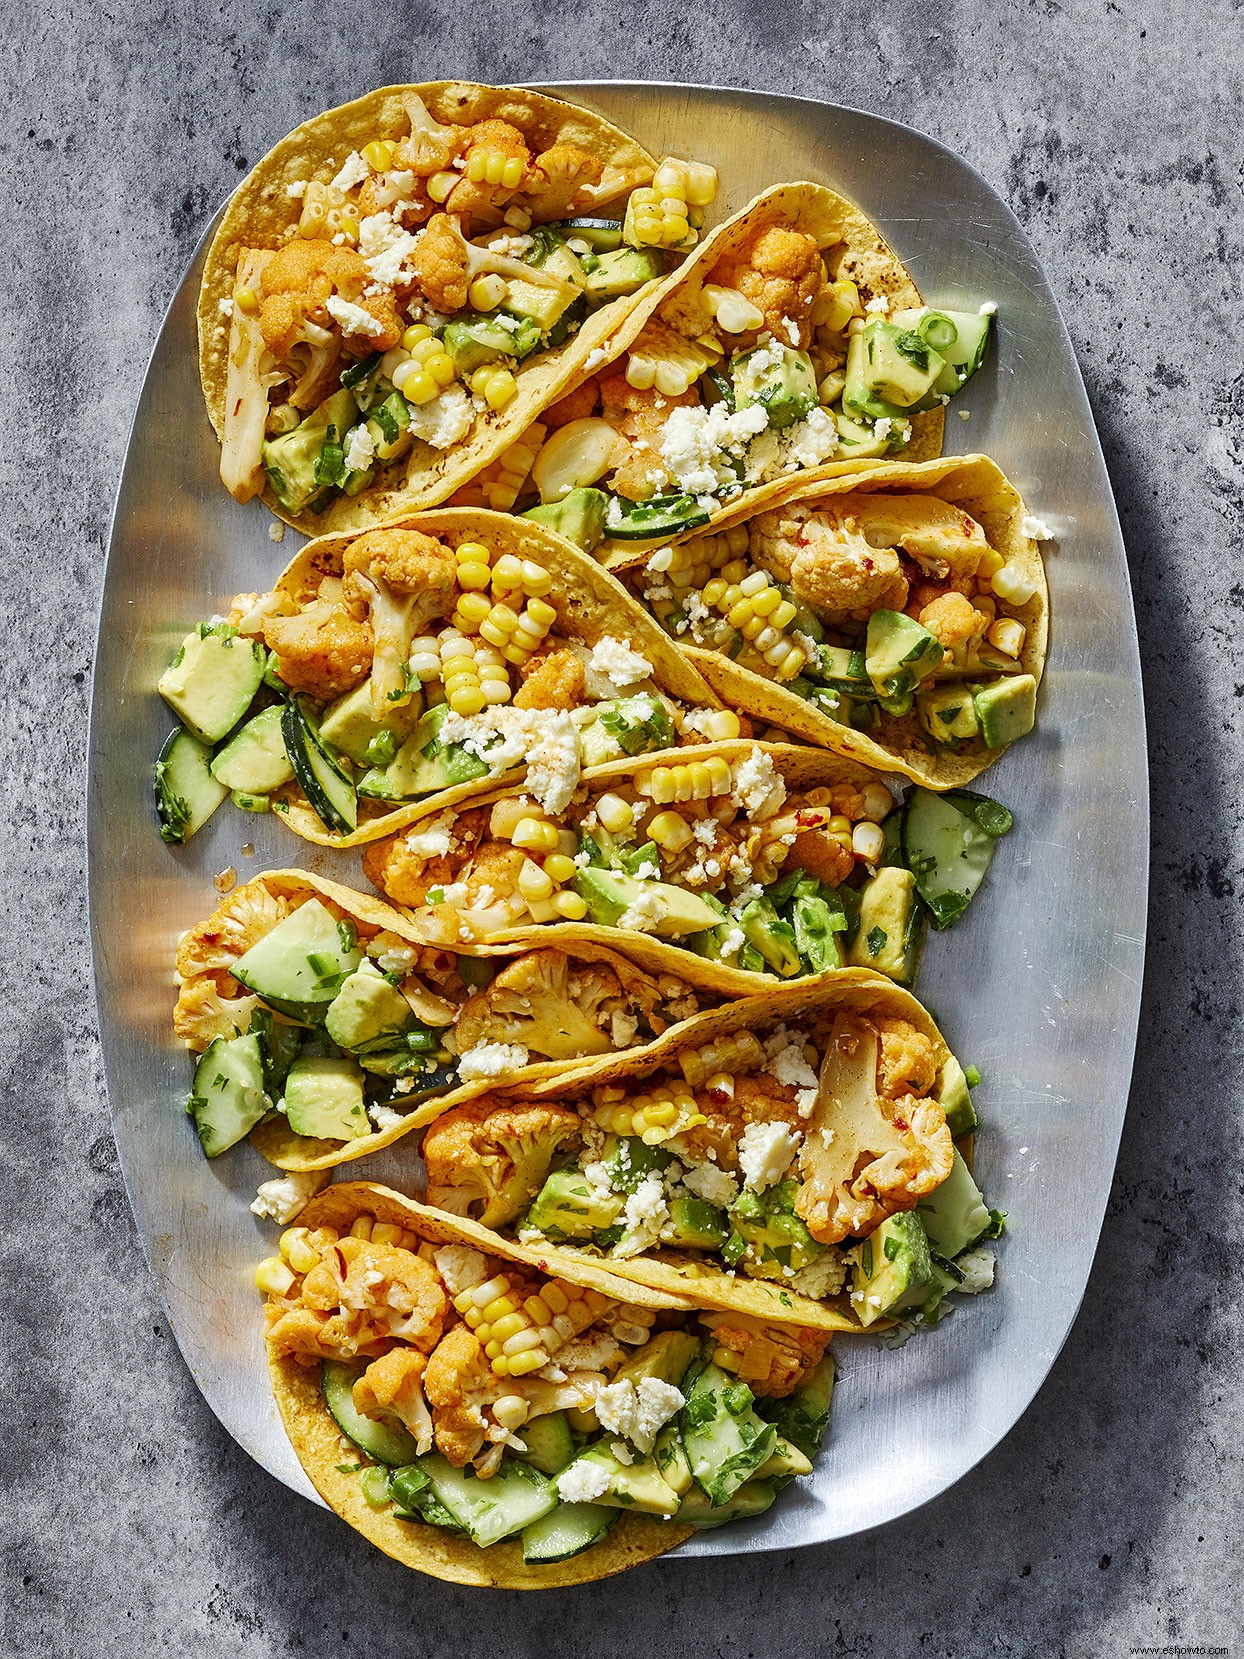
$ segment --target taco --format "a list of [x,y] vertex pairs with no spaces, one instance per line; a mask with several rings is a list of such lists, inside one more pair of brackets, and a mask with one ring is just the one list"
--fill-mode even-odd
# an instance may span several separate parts
[[[535,948],[426,945],[402,916],[375,898],[301,871],[275,871],[256,877],[224,898],[210,917],[186,932],[178,946],[179,993],[173,1021],[176,1034],[199,1055],[189,1108],[207,1156],[215,1157],[247,1136],[270,1161],[288,1170],[326,1169],[382,1148],[455,1102],[469,1100],[500,1080],[525,1084],[597,1067],[631,1046],[648,1044],[721,1000],[712,984],[700,986],[695,958],[680,963],[678,973],[644,971],[595,938]],[[537,1149],[547,1162],[554,1148]]]
[[383,836],[425,810],[450,806],[501,779],[523,782],[555,816],[575,791],[581,771],[621,757],[740,735],[740,717],[721,707],[701,676],[617,580],[548,529],[496,513],[442,508],[359,535],[324,537],[304,547],[268,594],[237,596],[227,620],[201,624],[188,636],[158,686],[182,724],[165,746],[156,771],[156,801],[166,840],[184,841],[228,795],[249,810],[277,809],[299,836],[326,846],[352,846]]
[[[430,1204],[489,1223],[493,1233],[544,1249],[557,1272],[573,1260],[733,1313],[827,1330],[861,1330],[884,1318],[932,1317],[942,1296],[961,1283],[975,1289],[981,1262],[956,1262],[1001,1224],[986,1207],[956,1142],[977,1125],[965,1072],[926,1011],[907,993],[868,972],[849,970],[815,987],[737,1001],[668,1036],[652,1050],[603,1063],[592,1077],[507,1088],[443,1113],[426,1129],[422,1149]],[[501,1147],[510,1119],[520,1112],[534,1134],[536,1114],[561,1148],[543,1181],[524,1181]]]
[[255,1275],[264,1294],[270,1376],[281,1418],[299,1462],[330,1507],[372,1543],[403,1564],[441,1579],[515,1589],[536,1589],[591,1581],[642,1563],[684,1541],[695,1529],[763,1514],[790,1477],[809,1474],[827,1426],[834,1375],[827,1333],[701,1310],[687,1298],[656,1292],[578,1260],[550,1269],[542,1255],[374,1185],[334,1186],[313,1200]]
[[1047,645],[1048,594],[1043,563],[1021,498],[992,460],[971,456],[878,467],[866,475],[830,476],[825,471],[732,506],[710,534],[680,541],[638,561],[625,578],[728,705],[869,766],[892,770],[940,791],[966,784],[1032,727]]
[[754,995],[766,985],[851,966],[872,968],[907,986],[915,982],[928,914],[939,929],[961,916],[985,877],[996,841],[1012,824],[1008,810],[983,796],[932,796],[918,789],[902,807],[881,776],[833,753],[791,745],[739,740],[601,766],[585,776],[561,813],[551,814],[519,786],[500,786],[422,818],[364,851],[364,871],[386,899],[408,912],[411,932],[431,943],[580,940],[614,944],[647,971],[683,973],[694,956],[698,981],[729,995]]
[[[645,547],[719,520],[729,505],[810,469],[854,470],[890,453],[918,461],[940,453],[944,402],[968,380],[983,358],[992,316],[928,311],[901,262],[859,210],[823,185],[796,183],[774,187],[711,232],[684,266],[641,300],[616,330],[593,367],[540,414],[541,446],[530,477],[548,515],[564,495],[585,492],[594,507],[592,549],[610,566]],[[927,336],[960,341],[941,356]]]
[[590,217],[651,182],[656,164],[633,140],[597,115],[539,93],[461,83],[385,88],[306,122],[269,152],[234,194],[207,254],[198,312],[201,376],[209,413],[223,445],[221,479],[241,502],[261,492],[272,511],[309,534],[364,526],[441,499],[500,454],[574,377],[636,302],[697,239],[694,225],[715,193],[716,176],[710,168],[672,161],[662,164],[663,194],[683,200],[679,231],[642,209],[629,246],[619,221]]

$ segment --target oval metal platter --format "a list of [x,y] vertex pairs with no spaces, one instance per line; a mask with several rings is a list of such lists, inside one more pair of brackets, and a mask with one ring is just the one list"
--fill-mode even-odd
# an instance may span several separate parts
[[[1054,625],[1037,730],[988,773],[982,787],[1011,806],[1017,820],[971,913],[932,950],[919,988],[961,1056],[982,1071],[977,1172],[990,1203],[1009,1212],[995,1287],[895,1352],[874,1339],[841,1339],[832,1429],[813,1477],[791,1487],[763,1520],[701,1535],[679,1555],[789,1548],[847,1536],[903,1515],[963,1477],[1015,1424],[1051,1368],[1081,1303],[1103,1219],[1129,1090],[1142,976],[1147,860],[1147,778],[1138,654],[1125,554],[1105,466],[1078,367],[1052,292],[1016,219],[974,169],[935,141],[881,118],[792,97],[668,85],[601,83],[556,88],[631,130],[652,152],[692,156],[720,169],[724,215],[773,181],[820,179],[856,201],[883,230],[930,303],[965,308],[996,301],[1000,328],[989,361],[948,413],[945,450],[992,455],[1058,537],[1047,545]],[[171,305],[141,394],[115,510],[95,665],[90,746],[89,873],[96,994],[116,1136],[139,1229],[184,1358],[216,1415],[248,1453],[295,1491],[314,1497],[283,1436],[268,1388],[253,1267],[274,1236],[247,1208],[269,1167],[245,1145],[209,1164],[181,1109],[191,1080],[189,1058],[172,1036],[173,958],[179,933],[214,907],[216,874],[301,864],[365,886],[356,858],[302,845],[268,817],[222,810],[185,849],[161,844],[151,803],[150,767],[172,722],[153,687],[187,629],[240,591],[264,589],[295,550],[293,534],[276,546],[262,505],[237,506],[224,491],[197,380],[194,313],[202,249]],[[382,1155],[349,1172],[410,1185],[412,1169]]]

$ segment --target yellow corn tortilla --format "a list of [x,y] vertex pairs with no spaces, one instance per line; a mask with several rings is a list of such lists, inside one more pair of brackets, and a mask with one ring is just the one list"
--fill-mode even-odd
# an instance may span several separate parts
[[[469,539],[483,542],[499,555],[507,553],[542,565],[555,579],[547,600],[559,614],[552,631],[591,646],[607,634],[621,639],[652,663],[654,683],[669,695],[695,705],[716,707],[720,701],[706,680],[620,582],[561,536],[534,522],[479,508],[445,508],[393,519],[385,528],[408,528],[444,540],[450,547]],[[285,821],[303,839],[328,847],[351,848],[377,840],[429,813],[434,814],[468,800],[503,779],[481,778],[387,810],[384,803],[360,803],[360,812],[370,812],[354,832],[342,836],[326,828],[296,783],[277,791]],[[358,532],[321,537],[303,547],[275,584],[301,604],[313,598],[325,576],[340,576],[344,551]],[[503,775],[511,784],[524,776],[522,769]]]
[[[713,522],[712,533],[718,533],[778,506],[813,503],[850,492],[929,493],[961,507],[982,525],[990,545],[1035,585],[1036,592],[1024,606],[1007,608],[1027,629],[1018,669],[1041,681],[1048,643],[1048,590],[1043,560],[1037,544],[1022,532],[1027,509],[1018,492],[992,460],[982,455],[938,458],[921,463],[881,462],[849,475],[830,465],[798,478],[777,481],[735,502]],[[1005,751],[979,745],[956,751],[933,744],[921,729],[915,710],[903,717],[885,716],[878,737],[835,721],[809,701],[715,651],[687,644],[678,646],[728,706],[782,727],[793,735],[869,767],[896,773],[938,791],[966,786]],[[626,560],[628,566],[646,562],[645,553]],[[677,539],[690,542],[708,529]]]
[[[255,167],[232,196],[207,254],[198,306],[200,373],[209,416],[219,438],[224,436],[230,324],[220,305],[232,297],[239,255],[245,248],[279,248],[301,209],[288,195],[289,184],[314,177],[329,182],[349,153],[382,136],[405,136],[409,129],[403,96],[417,93],[437,122],[469,125],[494,118],[515,125],[541,150],[558,141],[571,143],[604,163],[616,179],[619,198],[650,181],[656,163],[634,140],[601,117],[556,98],[529,91],[458,82],[389,86],[313,118],[282,139]],[[289,515],[267,485],[261,496],[272,512],[308,535],[368,527],[392,516],[440,501],[496,458],[566,387],[636,302],[632,294],[597,309],[569,341],[516,370],[518,393],[503,411],[478,414],[466,438],[445,452],[418,441],[407,456],[354,498],[340,497],[322,514]]]
[[[359,1451],[345,1439],[323,1400],[318,1368],[269,1355],[270,1378],[283,1425],[301,1466],[331,1509],[371,1543],[398,1562],[420,1572],[457,1583],[512,1589],[556,1588],[605,1578],[647,1561],[684,1541],[695,1529],[624,1512],[602,1541],[567,1561],[539,1566],[523,1562],[521,1542],[515,1538],[485,1548],[445,1529],[398,1518],[390,1508],[373,1508],[365,1499],[356,1473],[344,1473],[338,1465],[358,1465]],[[443,1215],[384,1187],[355,1183],[329,1187],[300,1212],[299,1226],[331,1226],[344,1233],[361,1213],[408,1228],[433,1242],[464,1244],[540,1270],[542,1259],[536,1252],[497,1238],[465,1219]],[[565,1278],[615,1297],[653,1308],[688,1310],[694,1305],[685,1298],[663,1295],[614,1277],[586,1263],[568,1264]],[[562,1274],[560,1261],[549,1276]]]
[[[694,1018],[642,1050],[602,1061],[589,1076],[547,1080],[530,1089],[520,1087],[497,1091],[510,1096],[573,1103],[603,1084],[647,1077],[680,1051],[698,1047],[727,1034],[746,1030],[756,1033],[779,1023],[798,1030],[801,1024],[845,1010],[864,1016],[871,1014],[905,1019],[933,1042],[941,1069],[953,1056],[932,1017],[912,995],[869,969],[847,969],[810,986],[741,999]],[[695,1253],[662,1247],[659,1254],[609,1260],[566,1243],[541,1246],[553,1272],[600,1263],[613,1275],[674,1295],[684,1295],[704,1307],[737,1312],[770,1322],[860,1334],[861,1328],[846,1293],[819,1301],[777,1282],[732,1275]],[[489,1237],[501,1237],[483,1228]]]

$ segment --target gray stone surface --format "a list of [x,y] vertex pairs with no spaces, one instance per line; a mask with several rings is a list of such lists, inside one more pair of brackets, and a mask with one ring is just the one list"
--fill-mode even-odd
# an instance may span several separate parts
[[[0,1048],[5,1110],[3,1577],[0,1650],[19,1655],[242,1654],[573,1654],[609,1648],[694,1655],[1109,1655],[1240,1641],[1240,1100],[1241,658],[1241,487],[1239,8],[1228,0],[914,4],[634,6],[361,8],[220,4],[86,6],[5,7],[1,336],[9,386],[0,470],[4,485],[4,734],[10,802],[0,834],[9,982]],[[1101,429],[1133,562],[1149,708],[1156,812],[1150,960],[1135,1087],[1109,1218],[1083,1314],[1039,1398],[1007,1442],[943,1499],[881,1533],[801,1554],[652,1566],[620,1582],[537,1599],[478,1596],[415,1578],[352,1543],[333,1518],[291,1498],[229,1442],[201,1401],[174,1348],[135,1238],[111,1140],[90,1004],[80,845],[86,693],[107,521],[138,381],[162,311],[210,211],[268,144],[303,116],[385,81],[453,75],[499,80],[620,75],[732,82],[834,99],[909,121],[964,153],[1009,200],[1027,227],[1063,301]]]

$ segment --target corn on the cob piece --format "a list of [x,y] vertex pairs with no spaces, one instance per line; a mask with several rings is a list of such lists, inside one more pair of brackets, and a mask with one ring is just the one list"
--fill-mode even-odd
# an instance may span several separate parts
[[765,1057],[761,1044],[751,1032],[744,1031],[719,1037],[696,1049],[680,1051],[677,1061],[688,1085],[693,1088],[701,1087],[715,1072],[732,1074],[753,1070],[762,1065]]
[[504,150],[476,142],[467,150],[465,176],[472,182],[500,186],[512,190],[518,187],[524,173],[524,162],[521,157],[508,155]]
[[643,770],[636,774],[635,784],[636,792],[660,805],[709,799],[713,796],[729,793],[732,787],[731,769],[722,757],[713,757],[706,761],[667,767],[659,766]]
[[723,351],[713,340],[691,342],[662,323],[653,321],[646,326],[630,350],[625,375],[627,383],[639,390],[654,387],[662,396],[679,397],[708,369],[720,360]]
[[570,1339],[585,1330],[618,1304],[603,1294],[558,1280],[549,1280],[534,1294],[515,1276],[500,1273],[480,1286],[462,1292],[453,1299],[453,1306],[478,1336],[495,1375],[518,1377],[543,1368]]
[[[656,1145],[707,1120],[698,1108],[693,1095],[684,1084],[657,1084],[644,1093],[626,1098],[621,1091],[600,1091],[594,1111],[595,1121],[609,1133],[637,1137],[649,1145]],[[617,1093],[621,1098],[608,1098]]]

